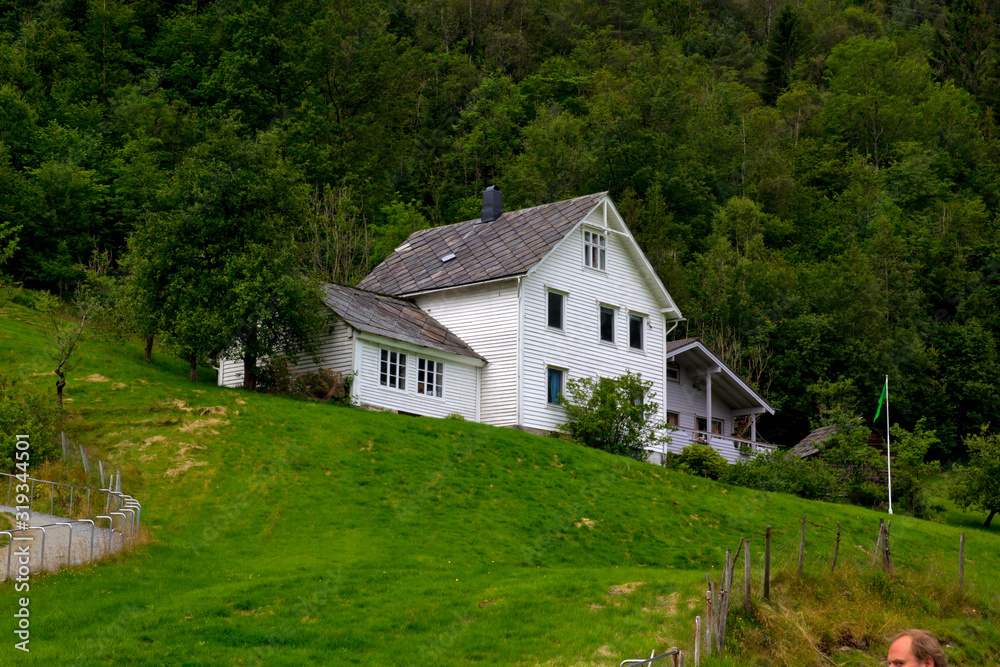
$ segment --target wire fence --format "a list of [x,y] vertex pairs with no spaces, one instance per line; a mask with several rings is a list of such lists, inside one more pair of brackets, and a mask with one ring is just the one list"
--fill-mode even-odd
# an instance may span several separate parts
[[7,482],[7,507],[15,512],[16,527],[0,531],[0,562],[4,562],[3,582],[15,577],[91,562],[134,547],[141,524],[141,504],[130,495],[122,493],[120,476],[110,478],[108,488],[96,488],[0,473],[0,486],[5,477]]
[[[819,523],[802,516],[789,518],[785,525],[767,526],[764,530],[744,535],[735,550],[727,550],[727,560],[718,582],[712,582],[709,574],[705,619],[697,617],[689,642],[694,648],[694,664],[713,652],[712,647],[722,647],[725,638],[713,637],[710,628],[719,629],[719,618],[712,618],[712,605],[719,602],[718,587],[725,592],[726,611],[730,603],[737,609],[743,609],[748,601],[752,606],[768,599],[771,585],[776,579],[798,574],[808,576],[827,575],[842,570],[880,567],[891,570],[894,566],[891,547],[903,542],[903,538],[894,536],[892,522],[882,520],[866,529],[850,528],[832,519]],[[898,565],[924,567],[943,585],[954,583],[954,589],[961,595],[966,584],[965,563],[976,564],[975,558],[966,561],[966,533],[962,533],[953,545],[938,544],[933,553],[921,551],[919,564],[903,562]],[[998,582],[987,579],[982,594],[997,594]],[[725,621],[721,626],[725,634]],[[912,549],[905,554],[912,556]]]

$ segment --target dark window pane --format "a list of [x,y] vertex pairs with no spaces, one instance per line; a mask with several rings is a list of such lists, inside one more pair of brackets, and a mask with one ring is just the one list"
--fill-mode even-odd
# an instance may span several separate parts
[[562,390],[562,381],[563,373],[561,370],[549,368],[548,371],[548,403],[553,404],[559,404],[560,402],[559,396]]
[[548,292],[548,327],[563,329],[563,295],[555,292]]
[[614,342],[614,310],[610,308],[601,307],[600,312],[600,334],[601,340],[605,341]]
[[640,316],[630,315],[629,321],[630,333],[630,339],[629,341],[630,347],[637,349],[643,349],[643,342],[642,338],[643,332],[643,318]]

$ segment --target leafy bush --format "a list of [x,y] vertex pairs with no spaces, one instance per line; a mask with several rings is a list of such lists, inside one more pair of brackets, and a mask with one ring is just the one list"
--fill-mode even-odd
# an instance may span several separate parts
[[801,458],[783,450],[774,449],[751,458],[741,460],[725,469],[719,480],[735,485],[761,490],[788,493],[811,499],[825,498],[833,495],[837,482],[837,472],[821,460]]
[[721,479],[729,465],[725,458],[709,445],[692,444],[683,448],[680,454],[669,457],[665,460],[664,465],[678,469],[691,474],[715,480]]
[[3,470],[12,471],[15,459],[14,455],[17,435],[26,434],[30,436],[30,463],[32,467],[40,465],[46,460],[56,455],[55,435],[59,428],[59,415],[53,400],[45,398],[11,373],[0,371],[0,466]]
[[658,404],[650,400],[656,396],[650,390],[652,383],[641,380],[641,375],[629,372],[616,378],[587,378],[566,381],[567,392],[562,398],[570,421],[559,426],[561,430],[580,443],[612,453],[628,456],[637,460],[647,460],[647,447],[653,447],[668,440],[658,435],[656,430],[664,427],[653,419],[658,411]]
[[300,372],[284,357],[276,357],[268,360],[259,370],[257,378],[257,389],[271,394],[290,396],[302,399],[308,399],[346,404],[350,404],[351,390],[354,374],[347,375],[328,369],[320,369],[308,372]]

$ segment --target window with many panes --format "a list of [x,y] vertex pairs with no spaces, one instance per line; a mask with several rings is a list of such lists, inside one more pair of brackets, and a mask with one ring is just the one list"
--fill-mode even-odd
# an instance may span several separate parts
[[443,385],[444,363],[422,358],[418,358],[418,366],[417,393],[437,397],[442,397]]
[[643,338],[643,327],[645,318],[641,315],[633,314],[629,314],[629,344],[630,348],[638,350],[644,349]]
[[384,349],[380,350],[380,384],[387,387],[405,390],[406,376],[406,354]]
[[547,402],[553,405],[557,405],[561,403],[561,395],[563,391],[563,386],[564,370],[549,367],[547,370]]
[[[722,435],[723,433],[723,420],[712,418],[712,433]],[[705,417],[697,417],[697,430],[702,431],[706,431],[707,423]]]
[[612,307],[600,306],[600,340],[614,343],[615,339],[614,332],[615,311]]
[[563,329],[564,317],[564,313],[565,295],[557,292],[549,291],[547,294],[547,321],[548,327],[558,329]]
[[606,270],[607,240],[605,235],[584,230],[584,262],[585,266],[601,270]]

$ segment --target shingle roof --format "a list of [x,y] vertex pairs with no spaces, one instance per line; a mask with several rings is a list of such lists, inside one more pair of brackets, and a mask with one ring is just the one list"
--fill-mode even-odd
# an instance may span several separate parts
[[[572,199],[505,213],[492,222],[484,223],[474,220],[415,232],[401,246],[359,283],[358,287],[386,294],[401,295],[457,286],[524,274],[547,254],[607,193],[601,192]],[[442,261],[448,254],[455,254],[453,259]]]
[[686,338],[673,341],[668,341],[666,344],[666,351],[668,353],[685,346],[691,343],[699,341],[699,338]]
[[351,326],[361,331],[421,346],[485,361],[475,350],[414,304],[408,301],[342,285],[326,283],[322,286],[324,302]]
[[819,446],[823,444],[837,433],[838,429],[837,425],[833,424],[829,424],[818,428],[810,433],[791,449],[791,453],[803,458],[811,456],[819,452]]

